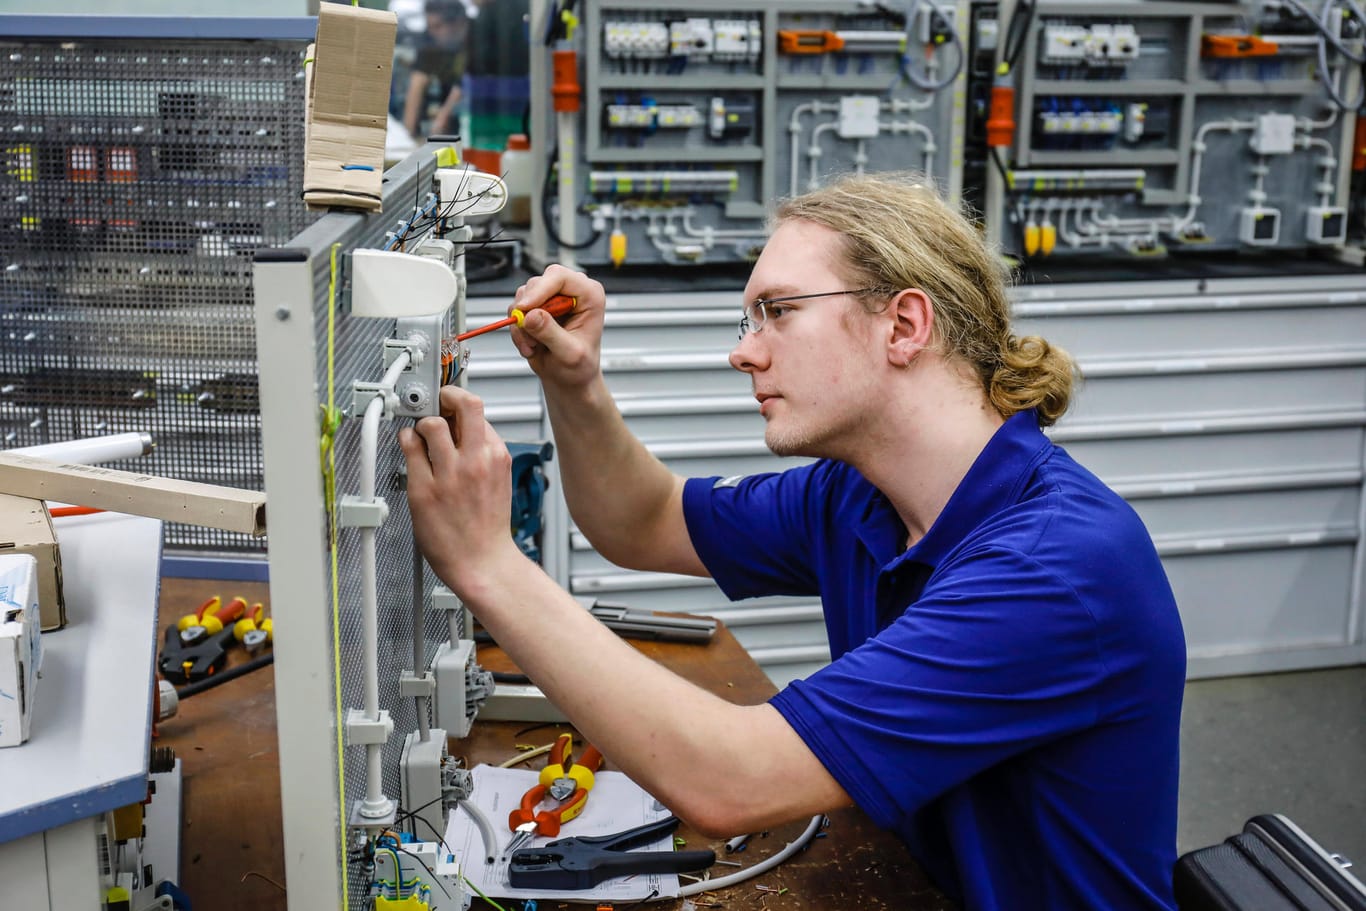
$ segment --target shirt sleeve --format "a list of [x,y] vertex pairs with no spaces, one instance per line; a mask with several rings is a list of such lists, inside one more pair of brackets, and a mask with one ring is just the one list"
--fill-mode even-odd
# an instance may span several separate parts
[[813,473],[821,468],[821,463],[777,473],[768,473],[738,478],[692,478],[685,483],[683,498],[684,514],[694,549],[723,592],[732,600],[763,595],[806,595],[818,593],[818,575],[814,564],[810,530],[822,527],[822,509],[812,503]]
[[804,680],[793,682],[771,701],[853,799],[880,825],[891,829],[938,796],[1016,753],[1091,725],[1098,714],[1098,685],[1102,675],[1094,619],[1066,581],[1027,555],[999,548],[955,558],[953,567],[932,577],[921,596],[881,633]]

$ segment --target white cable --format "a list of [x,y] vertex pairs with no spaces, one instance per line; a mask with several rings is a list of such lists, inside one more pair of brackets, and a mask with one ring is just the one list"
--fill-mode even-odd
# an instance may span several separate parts
[[488,865],[494,862],[498,847],[495,833],[487,816],[477,805],[468,799],[459,799],[456,804],[468,813],[475,823],[480,832],[486,855],[485,861]]
[[708,879],[682,887],[676,896],[662,897],[658,900],[666,900],[673,897],[685,897],[727,887],[747,880],[767,871],[780,864],[807,845],[824,823],[825,818],[823,814],[814,815],[803,832],[776,854],[752,866],[720,878]]
[[819,187],[818,168],[819,159],[822,155],[819,141],[822,134],[831,130],[837,129],[839,125],[837,121],[828,121],[816,126],[813,130],[811,136],[811,143],[807,151],[809,162],[809,173],[808,190],[814,190]]
[[801,125],[800,120],[801,116],[807,113],[815,114],[825,112],[832,112],[838,109],[837,105],[833,102],[827,103],[817,100],[796,105],[789,119],[788,129],[790,136],[790,196],[795,197],[799,192],[799,154]]
[[16,448],[8,451],[17,454],[73,464],[95,465],[110,461],[138,458],[152,452],[155,446],[149,433],[143,432],[128,432],[119,434],[77,439],[67,441]]

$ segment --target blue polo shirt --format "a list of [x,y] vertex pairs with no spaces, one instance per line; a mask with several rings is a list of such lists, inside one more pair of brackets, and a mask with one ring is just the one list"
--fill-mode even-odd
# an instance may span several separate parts
[[690,479],[684,490],[684,509],[693,544],[716,581],[731,599],[765,595],[819,595],[823,602],[833,662],[774,696],[772,703],[857,804],[881,826],[895,831],[939,886],[968,909],[1173,909],[1179,720],[1185,675],[1184,637],[1174,599],[1150,537],[1131,507],[1042,434],[1033,411],[1014,415],[995,433],[924,538],[905,550],[906,531],[887,499],[852,467],[832,461],[741,479]]

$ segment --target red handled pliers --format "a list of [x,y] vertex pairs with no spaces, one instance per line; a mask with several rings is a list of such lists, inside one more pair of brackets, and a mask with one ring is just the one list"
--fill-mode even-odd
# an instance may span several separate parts
[[[562,825],[582,813],[594,782],[594,774],[601,766],[603,757],[595,747],[589,745],[576,763],[572,758],[572,734],[564,733],[557,738],[545,768],[541,771],[538,782],[523,795],[519,808],[509,814],[509,827],[516,833],[504,852],[508,854],[527,843],[536,834],[552,837],[558,835]],[[552,809],[538,811],[537,806],[548,796],[560,804]]]

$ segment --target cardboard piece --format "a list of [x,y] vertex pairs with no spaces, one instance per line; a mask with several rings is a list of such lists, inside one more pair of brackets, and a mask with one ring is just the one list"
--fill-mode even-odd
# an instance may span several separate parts
[[260,536],[265,534],[265,493],[138,474],[95,466],[67,464],[0,451],[0,492],[195,525]]
[[49,514],[44,503],[40,500],[0,493],[0,555],[13,554],[24,554],[36,559],[37,592],[40,609],[42,632],[63,628],[67,622],[62,586],[62,571],[59,548]]
[[303,199],[310,208],[342,207],[375,210],[382,206],[382,183],[392,65],[397,26],[396,13],[325,2],[319,5],[317,35],[307,70],[307,115]]
[[36,572],[38,562],[30,555],[0,555],[0,747],[16,746],[26,741],[29,737],[35,690],[42,659]]

